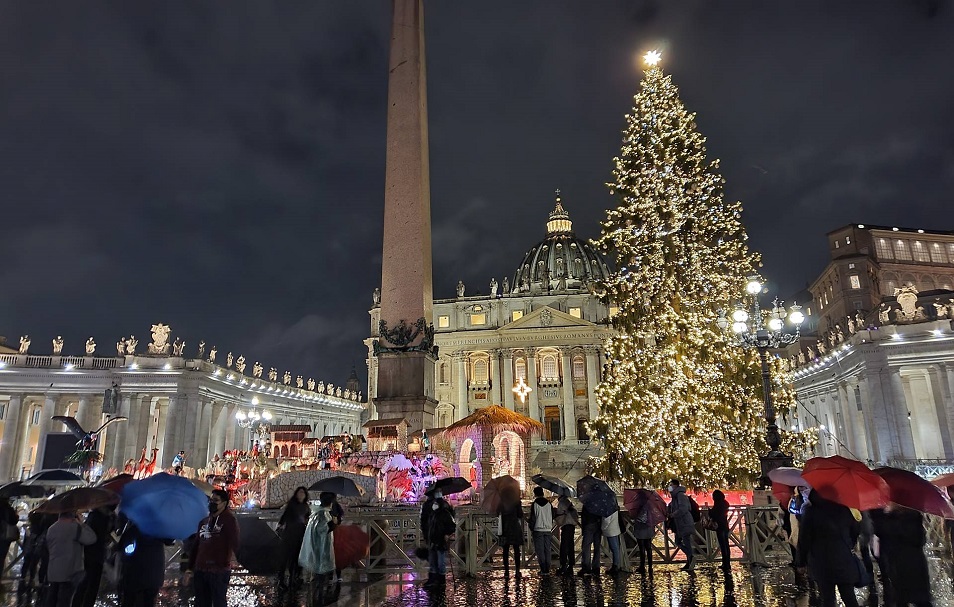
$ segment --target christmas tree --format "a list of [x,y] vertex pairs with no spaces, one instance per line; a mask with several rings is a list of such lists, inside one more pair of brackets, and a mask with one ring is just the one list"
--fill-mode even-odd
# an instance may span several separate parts
[[[695,115],[686,110],[671,79],[657,66],[659,54],[648,54],[650,64],[626,121],[621,152],[615,163],[610,191],[619,198],[619,207],[608,211],[597,246],[616,261],[617,270],[605,284],[603,296],[619,309],[612,321],[619,334],[608,342],[606,375],[596,391],[601,414],[589,424],[590,435],[598,438],[606,454],[595,464],[604,477],[634,484],[661,487],[673,476],[694,487],[730,486],[750,481],[759,469],[759,454],[765,453],[761,375],[756,353],[739,347],[714,322],[718,311],[730,309],[744,297],[747,280],[760,264],[758,255],[748,249],[739,202],[726,202],[718,162],[706,159],[705,139],[696,128]],[[779,374],[774,375],[778,409],[783,418],[794,403],[794,393]],[[784,436],[783,447],[802,449],[793,436]]]

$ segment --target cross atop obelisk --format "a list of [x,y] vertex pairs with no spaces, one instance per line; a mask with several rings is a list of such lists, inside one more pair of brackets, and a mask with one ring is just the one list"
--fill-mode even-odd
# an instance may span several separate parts
[[432,314],[433,295],[425,55],[424,48],[423,0],[393,0],[393,16],[389,69],[385,203],[379,338],[375,345],[378,362],[376,409],[380,419],[403,417],[408,420],[411,432],[433,426],[434,400],[434,364]]

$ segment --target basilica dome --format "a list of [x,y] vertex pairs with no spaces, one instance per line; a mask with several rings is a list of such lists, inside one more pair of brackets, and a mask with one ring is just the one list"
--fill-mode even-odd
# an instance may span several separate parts
[[610,272],[602,258],[591,245],[575,236],[569,216],[562,206],[561,200],[558,194],[554,210],[549,215],[546,237],[528,251],[515,273],[512,290],[516,293],[543,293],[555,291],[585,289],[590,282],[606,280]]

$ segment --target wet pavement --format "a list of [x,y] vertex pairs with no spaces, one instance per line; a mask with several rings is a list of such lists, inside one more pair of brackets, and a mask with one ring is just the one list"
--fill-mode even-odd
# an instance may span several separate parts
[[[424,589],[422,583],[427,571],[371,575],[358,571],[345,571],[336,605],[362,607],[448,606],[459,607],[520,607],[620,607],[624,606],[693,607],[713,606],[804,607],[816,604],[798,584],[793,570],[789,567],[753,568],[736,562],[728,576],[714,565],[701,564],[694,572],[683,572],[678,565],[657,565],[652,576],[635,573],[582,578],[576,577],[541,576],[535,571],[526,571],[521,579],[505,578],[502,571],[490,571],[473,578],[449,573],[447,586],[439,590]],[[282,606],[305,607],[305,593],[282,593],[277,589],[274,578],[236,574],[229,589],[228,600],[230,607]],[[936,607],[954,607],[950,567],[934,560],[932,564]],[[162,607],[194,605],[194,600],[179,587],[174,572],[170,570],[158,604]],[[30,606],[35,602],[30,594],[18,594],[13,583],[5,581],[0,601],[3,607]],[[98,605],[113,607],[117,605],[116,596],[106,591]],[[861,605],[876,605],[862,589],[857,594]]]

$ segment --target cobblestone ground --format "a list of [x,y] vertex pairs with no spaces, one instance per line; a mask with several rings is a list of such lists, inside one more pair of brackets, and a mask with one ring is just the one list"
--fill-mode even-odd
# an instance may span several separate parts
[[[793,570],[788,567],[758,568],[752,570],[741,564],[736,564],[728,576],[713,565],[702,565],[693,572],[681,572],[678,565],[657,565],[651,578],[637,573],[595,578],[542,576],[530,570],[520,579],[505,579],[502,571],[487,572],[475,578],[449,574],[447,586],[439,591],[422,588],[421,575],[426,578],[426,571],[368,576],[362,572],[346,572],[335,605],[362,607],[407,607],[411,606],[456,607],[620,607],[624,606],[693,607],[805,607],[816,604],[796,582]],[[273,578],[235,574],[229,591],[228,600],[230,607],[306,607],[306,597],[303,592],[290,594],[278,592]],[[950,568],[933,562],[935,607],[954,607]],[[167,584],[160,596],[160,607],[182,607],[194,604],[193,598],[182,591],[170,569]],[[35,605],[35,596],[17,592],[14,582],[4,581],[0,605],[7,607]],[[116,595],[105,591],[98,605],[105,607],[116,607]],[[863,591],[857,591],[861,605],[878,605]]]

